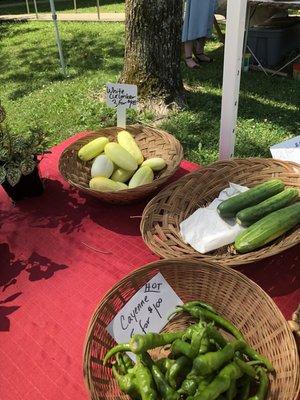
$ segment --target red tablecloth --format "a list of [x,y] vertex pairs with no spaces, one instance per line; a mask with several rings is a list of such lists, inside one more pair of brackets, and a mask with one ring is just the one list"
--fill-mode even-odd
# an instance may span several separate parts
[[[14,207],[1,188],[0,197],[0,385],[0,400],[86,400],[88,396],[83,383],[82,364],[83,345],[87,328],[91,315],[104,294],[121,278],[132,270],[157,259],[143,243],[139,230],[140,218],[131,218],[141,216],[145,203],[132,206],[112,206],[103,204],[95,199],[79,194],[62,181],[57,168],[59,156],[64,147],[72,141],[74,137],[56,147],[41,163],[41,169],[45,182],[46,191],[42,197],[23,201]],[[299,275],[299,246],[281,255],[254,265],[245,266],[239,269],[265,289],[274,299],[286,318],[290,318],[300,300]],[[198,169],[197,165],[184,161],[176,176]]]

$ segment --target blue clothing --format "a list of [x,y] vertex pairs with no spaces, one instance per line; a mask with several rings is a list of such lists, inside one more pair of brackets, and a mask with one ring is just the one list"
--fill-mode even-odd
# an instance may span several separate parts
[[211,37],[215,9],[217,4],[217,0],[186,0],[186,5],[184,21],[182,35],[182,42],[190,41],[204,37]]

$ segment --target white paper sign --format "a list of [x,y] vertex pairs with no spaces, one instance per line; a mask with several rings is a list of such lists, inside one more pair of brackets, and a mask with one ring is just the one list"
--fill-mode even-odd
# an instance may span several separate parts
[[108,83],[106,86],[106,101],[108,106],[117,109],[117,125],[120,127],[126,128],[126,108],[137,108],[137,85],[122,84],[118,84]]
[[134,334],[145,334],[149,332],[159,333],[167,323],[169,315],[174,311],[177,305],[184,304],[171,287],[160,273],[158,273],[140,289],[118,313],[108,326],[107,329],[111,336],[115,339],[117,343],[127,343]]
[[295,162],[300,164],[300,136],[298,136],[288,140],[275,145],[270,148],[271,153],[273,158],[285,161],[290,161]]

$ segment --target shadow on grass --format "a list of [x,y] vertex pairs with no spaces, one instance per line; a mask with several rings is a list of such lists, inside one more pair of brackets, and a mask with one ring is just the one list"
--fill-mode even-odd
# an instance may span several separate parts
[[[4,49],[0,56],[1,68],[4,72],[0,77],[0,85],[9,81],[21,84],[10,95],[10,100],[15,100],[54,81],[62,81],[65,79],[60,72],[60,67],[57,49],[54,43],[48,47],[40,46],[38,42],[33,45],[28,41],[25,48],[23,47],[18,51],[11,53]],[[89,72],[100,70],[118,73],[122,66],[121,61],[123,56],[124,50],[120,37],[119,30],[109,35],[97,35],[94,31],[90,33],[76,32],[74,29],[72,37],[62,37],[62,45],[67,67],[71,72],[69,79],[74,79]],[[17,27],[17,34],[30,29],[24,25]],[[5,27],[5,31],[11,29],[11,36],[15,30],[13,23]],[[106,64],[104,59],[109,57],[113,62]],[[0,27],[0,34],[7,34],[2,32],[2,27]],[[10,65],[16,65],[17,67],[11,69]],[[116,61],[120,59],[119,63]]]
[[[297,95],[297,83],[293,80],[288,78],[272,77],[267,77],[263,74],[259,72],[250,72],[242,75],[239,105],[239,117],[240,121],[254,119],[256,123],[270,122],[286,131],[297,134],[297,127],[299,100],[299,95]],[[211,64],[202,64],[200,70],[193,70],[183,69],[183,74],[185,82],[195,91],[188,93],[188,106],[187,110],[198,114],[199,118],[190,122],[186,128],[191,131],[199,130],[204,132],[207,130],[216,132],[215,140],[218,139],[221,109],[223,69],[223,47],[219,47],[218,49],[207,53],[216,61]],[[260,151],[256,154],[269,154],[269,150],[260,148],[254,141],[246,148],[255,152]],[[252,154],[245,154],[246,157]]]
[[[185,153],[185,157],[196,162],[207,164],[211,162],[213,154],[217,156],[218,152],[220,127],[221,105],[221,95],[203,92],[191,92],[188,96],[188,106],[185,111],[177,114],[163,124],[163,128],[174,134],[183,145]],[[296,123],[298,116],[298,111],[281,107],[273,104],[267,104],[259,99],[250,98],[245,94],[240,97],[239,117],[240,125],[237,137],[236,150],[236,155],[243,157],[251,157],[255,156],[270,157],[269,148],[273,139],[265,134],[263,138],[258,137],[262,132],[265,120],[271,121],[272,125],[276,125],[284,132],[296,132]],[[255,120],[255,125],[260,125],[256,134],[251,134],[248,127],[244,130],[245,124],[248,124],[251,119]],[[272,129],[269,125],[265,130],[271,132]]]

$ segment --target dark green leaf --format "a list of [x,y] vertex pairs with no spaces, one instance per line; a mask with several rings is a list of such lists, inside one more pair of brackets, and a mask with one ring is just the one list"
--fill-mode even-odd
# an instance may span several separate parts
[[31,173],[34,169],[36,165],[35,161],[33,159],[29,158],[28,158],[24,160],[20,163],[20,168],[23,175],[27,175]]
[[11,186],[15,186],[19,181],[22,175],[22,173],[20,169],[18,168],[9,168],[8,170],[7,168],[6,176],[7,180]]
[[5,181],[6,175],[6,171],[4,166],[0,166],[0,184],[1,184]]
[[8,150],[4,148],[1,148],[0,151],[0,161],[7,161],[9,158]]

